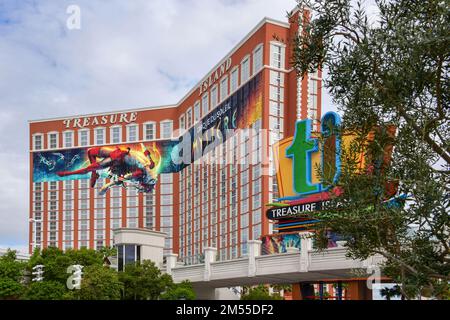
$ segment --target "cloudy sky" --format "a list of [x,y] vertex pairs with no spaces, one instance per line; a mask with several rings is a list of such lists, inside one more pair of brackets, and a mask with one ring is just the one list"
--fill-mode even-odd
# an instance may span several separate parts
[[[0,208],[0,247],[25,248],[27,241],[29,159],[28,154],[28,127],[27,120],[176,103],[265,16],[286,22],[286,12],[294,8],[296,2],[291,0],[120,0],[0,0]],[[71,4],[78,5],[81,10],[81,30],[70,30],[65,26],[69,15],[66,11]],[[334,109],[325,96],[324,110]]]

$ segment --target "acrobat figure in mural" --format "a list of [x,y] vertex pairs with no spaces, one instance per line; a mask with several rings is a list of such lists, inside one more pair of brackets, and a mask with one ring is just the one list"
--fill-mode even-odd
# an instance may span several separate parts
[[91,172],[90,185],[92,189],[95,185],[97,180],[100,176],[96,171],[109,168],[109,174],[112,181],[101,188],[100,194],[106,193],[108,189],[115,185],[125,186],[125,182],[133,183],[139,192],[151,192],[156,184],[157,180],[151,171],[156,166],[149,151],[142,145],[144,157],[139,157],[138,154],[132,154],[130,148],[123,149],[118,147],[114,149],[110,147],[99,147],[89,148],[87,152],[90,163],[90,165],[84,168],[78,170],[57,172],[58,176],[62,177],[71,175],[84,174]]

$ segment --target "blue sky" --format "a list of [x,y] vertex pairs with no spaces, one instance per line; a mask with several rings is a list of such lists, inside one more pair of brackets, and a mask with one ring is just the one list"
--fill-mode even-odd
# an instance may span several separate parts
[[[0,0],[0,247],[26,248],[28,238],[28,185],[29,169],[27,120],[176,103],[265,16],[286,22],[286,12],[294,8],[297,3],[293,0],[137,0],[130,1],[116,0],[103,1],[98,0]],[[70,30],[66,29],[67,7],[73,3],[81,8],[81,30]],[[334,109],[326,94],[323,104],[325,111]]]

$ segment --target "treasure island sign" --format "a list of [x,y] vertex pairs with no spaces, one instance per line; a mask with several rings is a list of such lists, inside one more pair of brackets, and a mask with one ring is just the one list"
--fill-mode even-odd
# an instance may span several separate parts
[[[291,231],[304,230],[310,227],[317,221],[310,218],[308,213],[322,210],[330,199],[329,192],[330,186],[321,182],[321,180],[332,181],[336,183],[339,178],[341,170],[341,156],[342,150],[349,150],[352,142],[356,137],[356,133],[346,132],[342,133],[339,129],[341,121],[339,115],[333,112],[328,112],[322,117],[320,133],[311,133],[312,121],[308,119],[297,121],[294,136],[280,141],[273,146],[274,161],[276,169],[278,188],[280,197],[273,203],[267,205],[272,207],[266,213],[269,220],[277,220],[276,231]],[[359,158],[357,170],[361,170],[366,166],[365,151],[362,150]],[[372,140],[370,133],[366,141]]]
[[106,115],[91,116],[71,118],[63,120],[63,125],[64,123],[65,128],[85,128],[85,127],[102,125],[127,124],[135,122],[137,119],[138,112],[127,112],[125,113],[118,113]]
[[277,171],[277,180],[280,197],[266,213],[269,220],[278,220],[277,231],[286,231],[303,230],[309,227],[317,220],[308,219],[308,213],[322,209],[329,199],[328,191],[329,187],[321,182],[320,175],[325,175],[330,180],[336,182],[340,175],[341,165],[340,155],[342,146],[350,142],[352,136],[336,134],[341,121],[338,113],[328,112],[321,119],[321,133],[311,133],[312,123],[310,119],[297,121],[294,136],[282,140],[275,144],[273,148],[274,160]]

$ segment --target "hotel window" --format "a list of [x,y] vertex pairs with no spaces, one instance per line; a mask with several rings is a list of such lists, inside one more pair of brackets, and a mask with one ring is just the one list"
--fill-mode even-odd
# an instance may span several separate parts
[[238,87],[238,75],[239,69],[237,66],[231,71],[230,84],[230,91],[231,93],[235,91]]
[[253,55],[253,74],[255,74],[262,69],[263,65],[263,45],[261,44],[254,50]]
[[270,88],[270,99],[274,101],[284,101],[284,89],[281,87],[276,87],[271,85]]
[[155,138],[155,123],[153,122],[149,122],[144,124],[144,136],[145,140],[154,140]]
[[248,198],[246,199],[241,201],[240,208],[241,206],[241,214],[248,212],[249,204],[249,200]]
[[257,224],[259,225],[254,225],[253,228],[253,239],[259,239],[259,238],[261,235],[261,224]]
[[200,103],[198,100],[194,105],[194,123],[196,123],[199,119],[200,121]]
[[248,227],[249,223],[249,217],[248,213],[246,214],[244,214],[240,216],[241,224],[241,228],[245,228]]
[[270,84],[275,86],[284,87],[284,73],[271,70],[270,73]]
[[160,129],[161,133],[160,134],[162,139],[168,139],[172,138],[173,124],[171,120],[160,121]]
[[118,271],[123,271],[125,266],[129,264],[133,264],[139,261],[140,263],[141,259],[141,247],[138,245],[119,245],[118,247],[117,245],[118,265]]
[[186,126],[188,130],[191,127],[192,123],[192,110],[193,109],[189,108],[186,113]]
[[162,206],[160,207],[161,211],[161,215],[162,217],[165,216],[172,216],[173,214],[173,207],[169,205],[170,206]]
[[214,86],[211,90],[211,109],[215,108],[215,107],[217,104],[218,95],[217,92],[217,86]]
[[43,148],[42,134],[35,134],[33,137],[33,150],[42,150]]
[[79,130],[78,133],[79,137],[78,142],[79,146],[87,146],[90,144],[89,137],[89,129],[82,129],[84,130]]
[[73,131],[65,131],[63,134],[63,144],[64,148],[69,148],[73,147]]
[[253,180],[258,179],[261,175],[261,164],[258,164],[253,166],[252,174],[252,178]]
[[54,133],[48,133],[48,148],[51,149],[56,149],[58,146],[58,133],[52,132]]
[[284,44],[272,43],[270,47],[270,55],[271,59],[270,62],[270,66],[281,69],[285,69],[285,57],[284,59],[285,53],[285,46]]
[[209,97],[208,93],[204,93],[202,97],[202,116],[205,116],[209,111]]
[[132,124],[127,126],[127,142],[134,142],[138,140],[138,127],[136,124]]
[[127,227],[132,228],[136,228],[137,226],[137,222],[138,212],[136,207],[130,207],[126,209],[127,211]]
[[261,223],[261,211],[259,210],[255,210],[254,212],[253,210],[252,218],[252,222],[253,224],[257,224]]
[[241,65],[241,84],[245,83],[249,78],[250,76],[250,56],[248,55],[242,60]]
[[284,132],[283,123],[282,119],[275,117],[270,116],[269,119],[269,129],[274,132],[276,133],[280,133]]
[[260,208],[261,204],[261,194],[257,194],[259,195],[254,195],[253,198],[252,208],[255,209]]
[[283,108],[283,103],[278,102],[274,101],[270,101],[270,115],[276,116],[279,117],[283,117],[284,113]]
[[248,228],[243,228],[245,229],[241,229],[241,254],[246,256],[248,247],[247,249],[248,243],[247,245],[248,239]]
[[111,136],[110,137],[111,143],[117,144],[115,143],[121,143],[122,141],[122,128],[119,126],[114,126],[110,128],[110,132]]
[[220,82],[220,102],[224,101],[225,99],[228,95],[228,76],[226,76],[222,78]]
[[172,189],[172,185],[171,183],[169,184],[161,184],[161,194],[170,194],[174,191]]
[[144,207],[145,219],[145,224],[146,228],[153,229],[153,228],[155,224],[155,208],[154,206],[155,202],[154,195],[152,194],[146,194],[144,199],[145,209]]
[[261,178],[258,179],[253,181],[252,184],[252,194],[257,194],[261,192]]
[[160,183],[171,183],[173,182],[173,178],[172,174],[160,174],[159,179],[160,179]]
[[308,114],[308,118],[313,120],[315,124],[318,120],[318,91],[319,81],[321,80],[313,79],[309,79],[309,97]]
[[185,123],[185,117],[183,114],[181,117],[180,115],[179,122],[179,126],[180,132],[184,132],[185,128],[186,130]]
[[95,142],[96,145],[101,145],[105,144],[105,129],[103,128],[96,128],[94,132]]

